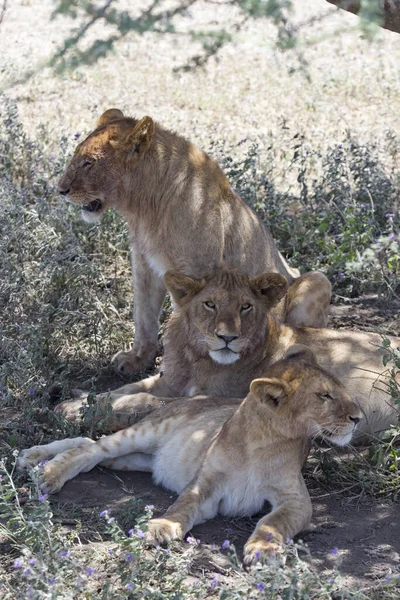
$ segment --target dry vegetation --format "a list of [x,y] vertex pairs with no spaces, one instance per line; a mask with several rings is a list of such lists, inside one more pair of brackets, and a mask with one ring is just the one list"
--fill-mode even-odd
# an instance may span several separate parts
[[[18,0],[9,4],[1,28],[0,86],[5,86],[0,101],[0,388],[2,453],[6,462],[0,484],[0,581],[6,598],[225,598],[398,598],[399,556],[397,529],[390,526],[387,543],[393,553],[380,561],[385,567],[373,584],[350,565],[344,578],[322,561],[311,561],[295,547],[288,547],[289,568],[243,572],[232,545],[225,545],[225,558],[217,549],[194,542],[150,554],[141,552],[141,531],[149,514],[134,500],[130,506],[115,500],[113,515],[98,516],[105,504],[84,504],[81,478],[72,490],[81,499],[68,506],[39,497],[36,472],[30,483],[10,478],[13,450],[74,432],[56,419],[51,409],[54,401],[68,396],[70,386],[92,386],[99,390],[119,383],[108,364],[109,357],[132,336],[130,316],[132,299],[126,230],[118,215],[108,213],[98,228],[83,225],[75,209],[61,202],[52,188],[77,140],[86,134],[102,111],[114,105],[134,116],[148,114],[208,150],[221,162],[235,187],[271,226],[281,248],[300,269],[320,268],[331,278],[335,289],[334,325],[398,332],[400,270],[398,201],[400,189],[398,157],[400,122],[400,36],[382,31],[371,41],[362,39],[354,17],[331,8],[321,0],[297,0],[295,20],[302,23],[317,13],[331,13],[328,17],[304,29],[303,39],[295,49],[281,54],[274,45],[275,29],[271,24],[248,22],[233,44],[229,44],[203,70],[174,72],[198,47],[186,39],[129,34],[108,57],[57,76],[45,67],[23,84],[14,81],[49,57],[75,23],[60,16],[50,23],[51,1]],[[340,520],[342,507],[355,498],[354,516],[367,499],[375,514],[382,499],[397,499],[399,484],[398,436],[394,429],[384,442],[374,442],[369,450],[336,456],[327,448],[315,452],[306,473],[317,507],[316,518],[320,524],[318,497],[334,492],[331,508]],[[163,509],[170,501],[169,495],[155,490],[146,480],[123,479],[114,484],[119,499],[132,482],[135,494]],[[204,538],[221,544],[226,537],[235,542],[246,536],[246,523],[225,523],[214,525],[217,537],[205,529]],[[182,25],[232,18],[221,5],[196,6]],[[91,481],[94,498],[100,483],[106,487],[111,481],[102,474]],[[340,535],[330,548],[313,543],[322,556],[340,543]],[[398,523],[398,515],[389,503],[391,518]],[[398,352],[389,365],[400,366]],[[101,26],[90,36],[101,35]]]

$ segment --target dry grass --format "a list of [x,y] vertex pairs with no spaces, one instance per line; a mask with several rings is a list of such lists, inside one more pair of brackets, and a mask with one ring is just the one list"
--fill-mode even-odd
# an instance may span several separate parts
[[[398,136],[400,116],[399,74],[400,36],[383,31],[371,42],[364,41],[355,26],[356,18],[328,7],[323,0],[296,0],[296,19],[303,22],[319,11],[331,16],[304,30],[304,39],[296,50],[280,54],[274,46],[275,30],[270,24],[251,23],[203,70],[174,74],[173,67],[180,65],[199,48],[182,36],[174,39],[147,34],[140,38],[131,33],[117,47],[117,51],[91,67],[84,66],[58,77],[45,68],[24,84],[9,86],[12,79],[49,57],[74,24],[60,17],[50,23],[51,1],[16,0],[7,7],[6,17],[1,26],[0,84],[8,86],[1,106],[3,125],[0,137],[0,305],[5,319],[0,325],[0,388],[5,454],[9,456],[13,448],[40,442],[66,433],[51,411],[50,385],[57,382],[66,395],[71,384],[105,386],[112,375],[107,360],[130,336],[130,277],[125,226],[115,214],[108,214],[100,227],[86,228],[73,208],[60,202],[52,187],[76,141],[74,135],[89,132],[100,112],[114,105],[135,116],[147,114],[213,152],[220,160],[234,185],[272,224],[275,237],[301,268],[322,268],[333,277],[352,259],[356,270],[355,251],[378,241],[394,264],[382,274],[383,280],[372,280],[379,269],[373,265],[361,276],[350,269],[346,291],[356,292],[370,285],[394,298],[399,257],[390,233],[398,232],[397,218],[384,216],[398,207],[400,180],[398,174]],[[382,457],[377,446],[375,455],[362,458],[362,466],[370,464],[365,479],[374,493],[376,485],[392,494],[398,478],[397,450]],[[291,575],[298,577],[296,585],[313,586],[317,598],[330,597],[334,586],[322,583],[299,561],[295,570],[282,572],[284,583],[291,590]],[[271,597],[256,587],[265,571],[250,575],[238,570],[242,587],[235,597]],[[199,6],[181,26],[229,17],[224,7]],[[348,471],[334,481],[363,487],[354,459]],[[337,462],[322,461],[318,471],[312,462],[315,479],[332,484],[330,470]],[[377,597],[396,597],[382,582],[376,588]],[[192,597],[186,588],[172,578],[182,598]],[[21,532],[20,548],[32,550]],[[64,540],[48,526],[57,545]],[[121,534],[115,541],[123,548],[127,537]],[[379,262],[383,255],[380,250],[369,258]],[[9,548],[5,547],[7,569],[11,563]],[[211,590],[202,588],[198,597],[205,597]],[[13,113],[12,102],[18,107],[19,117]],[[119,590],[122,598],[132,596]]]

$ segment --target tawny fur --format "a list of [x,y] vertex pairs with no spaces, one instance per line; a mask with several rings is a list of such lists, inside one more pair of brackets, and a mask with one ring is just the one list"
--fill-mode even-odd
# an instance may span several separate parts
[[[269,232],[254,213],[231,188],[227,179],[216,162],[185,139],[163,128],[148,117],[138,120],[126,117],[117,109],[111,109],[101,116],[95,130],[78,146],[70,163],[58,184],[58,190],[72,202],[82,207],[82,216],[91,222],[97,221],[107,208],[113,207],[126,219],[131,239],[134,300],[135,341],[131,351],[118,353],[114,359],[118,370],[125,373],[138,371],[152,365],[158,349],[157,343],[159,318],[166,291],[162,276],[169,270],[174,270],[199,279],[214,267],[240,268],[251,277],[266,271],[279,272],[291,283],[299,276],[298,271],[290,268],[278,250]],[[289,323],[317,327],[326,325],[331,293],[331,285],[324,275],[319,273],[305,281],[313,300],[303,309],[299,308],[291,314],[282,305],[281,314],[287,317]]]
[[244,550],[244,561],[248,563],[274,556],[286,539],[292,537],[309,525],[312,510],[311,503],[301,472],[312,437],[321,436],[339,445],[348,443],[363,413],[350,398],[338,380],[319,368],[309,349],[296,347],[288,352],[290,356],[270,367],[264,377],[252,382],[250,392],[244,400],[222,398],[180,399],[153,413],[136,425],[95,442],[79,438],[56,442],[22,451],[18,459],[18,469],[37,464],[44,459],[53,459],[44,466],[41,484],[43,492],[57,492],[68,480],[98,464],[115,469],[152,471],[154,481],[179,494],[178,498],[162,517],[149,522],[147,542],[157,544],[183,538],[192,527],[219,514],[230,516],[253,515],[260,511],[266,499],[272,506],[272,512],[259,521]]
[[[321,365],[340,379],[347,391],[359,404],[366,416],[358,433],[377,433],[398,421],[398,412],[387,389],[388,371],[382,365],[382,336],[373,333],[325,329],[295,328],[283,324],[273,316],[274,306],[285,293],[285,279],[278,274],[265,274],[252,279],[237,271],[217,270],[212,276],[197,280],[172,273],[166,274],[166,281],[177,307],[168,324],[164,340],[165,351],[160,374],[99,396],[99,419],[110,401],[114,412],[108,424],[109,430],[116,430],[128,425],[151,410],[169,402],[168,398],[201,394],[243,398],[247,393],[252,380],[263,375],[270,364],[282,357],[291,345],[299,343],[311,348]],[[86,400],[76,399],[62,403],[57,410],[67,418],[73,420],[80,419],[80,407]],[[220,333],[235,338],[228,342],[219,359],[215,349],[225,347],[225,342],[219,337]],[[399,339],[388,336],[394,349],[399,346]],[[225,365],[215,360],[226,361],[235,361]]]

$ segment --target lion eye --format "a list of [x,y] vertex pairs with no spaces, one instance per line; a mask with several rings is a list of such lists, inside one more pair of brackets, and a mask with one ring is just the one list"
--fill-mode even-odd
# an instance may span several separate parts
[[327,392],[318,394],[320,397],[321,398],[325,400],[328,399],[333,400],[333,397]]
[[252,305],[248,303],[241,305],[241,310],[242,312],[246,312],[250,310],[252,307]]
[[85,160],[81,166],[83,167],[81,168],[86,168],[92,165],[94,161],[89,160]]
[[211,301],[206,301],[205,303],[204,301],[204,305],[207,309],[211,310],[215,310],[216,308],[216,304]]

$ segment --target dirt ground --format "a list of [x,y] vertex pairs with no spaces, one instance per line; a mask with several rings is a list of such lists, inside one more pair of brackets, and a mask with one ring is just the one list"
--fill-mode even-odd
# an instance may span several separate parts
[[[319,569],[332,569],[335,565],[339,569],[343,583],[353,587],[359,586],[366,587],[374,580],[384,579],[400,567],[400,541],[398,535],[400,524],[400,507],[398,503],[389,503],[346,497],[339,491],[333,493],[317,488],[310,490],[314,510],[311,529],[299,537],[308,545],[314,566]],[[54,498],[54,502],[59,504],[64,515],[78,508],[79,512],[95,508],[99,511],[106,509],[122,511],[132,497],[139,498],[146,504],[154,504],[154,516],[160,516],[175,499],[175,495],[153,484],[149,473],[112,472],[97,468],[90,472],[79,476],[66,484],[62,491]],[[195,527],[191,534],[202,543],[198,548],[198,559],[195,569],[203,570],[211,579],[217,575],[224,575],[228,567],[228,562],[221,561],[221,555],[216,552],[226,538],[234,543],[240,556],[245,542],[254,528],[257,521],[255,517],[251,519],[234,519],[218,518]],[[335,555],[330,552],[335,548],[339,549]]]

